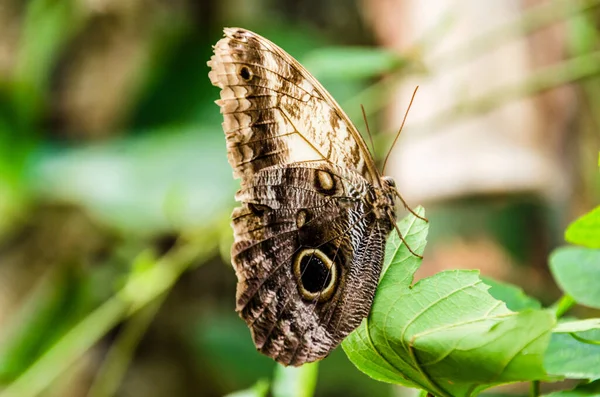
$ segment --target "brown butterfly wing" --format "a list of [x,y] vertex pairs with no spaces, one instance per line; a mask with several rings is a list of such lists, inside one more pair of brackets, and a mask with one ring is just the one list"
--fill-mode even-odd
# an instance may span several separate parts
[[235,198],[243,203],[233,214],[234,239],[232,258],[238,280],[236,309],[248,324],[257,348],[285,365],[299,365],[325,357],[369,312],[382,265],[385,240],[391,228],[389,199],[382,205],[379,176],[364,142],[341,109],[324,89],[297,61],[271,42],[247,30],[234,28],[225,30],[225,37],[216,44],[209,76],[213,84],[222,89],[219,104],[223,114],[229,161],[236,177],[241,178],[241,189]]
[[214,46],[214,55],[209,62],[211,82],[222,89],[219,104],[224,117],[223,128],[226,134],[230,162],[236,177],[241,177],[243,183],[260,169],[270,166],[318,160],[324,160],[354,170],[372,184],[379,186],[379,175],[363,139],[338,104],[304,67],[278,46],[253,32],[238,28],[225,28],[225,37]]
[[[377,219],[371,202],[353,197],[361,186],[372,198],[373,190],[360,175],[323,162],[319,163],[276,166],[260,170],[249,184],[238,193],[237,199],[247,204],[233,211],[233,223],[235,238],[232,255],[238,281],[236,308],[251,329],[254,342],[259,350],[286,365],[297,365],[323,358],[368,315],[381,269],[385,240],[391,225]],[[322,187],[323,172],[333,182],[329,190]]]

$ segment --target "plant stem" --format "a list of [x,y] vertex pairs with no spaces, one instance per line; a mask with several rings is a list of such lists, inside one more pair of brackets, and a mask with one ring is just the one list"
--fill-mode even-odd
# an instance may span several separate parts
[[120,332],[117,340],[112,344],[103,364],[98,373],[88,393],[88,397],[109,397],[115,395],[123,379],[133,355],[141,339],[157,313],[167,295],[165,292],[153,302],[132,316],[125,325],[124,329]]
[[556,318],[560,318],[561,317],[576,304],[575,300],[569,295],[565,294],[554,304],[553,304],[551,308],[555,311]]
[[207,256],[216,249],[219,228],[211,224],[205,231],[200,240],[180,244],[166,255],[159,259],[153,268],[145,272],[132,276],[123,288],[72,328],[47,351],[30,367],[0,393],[0,397],[33,397],[38,395],[50,386],[53,381],[57,378],[73,364],[101,338],[122,320],[133,315],[160,296],[167,293],[181,274],[187,269],[190,264],[199,258]]
[[32,397],[41,393],[64,371],[97,341],[109,331],[124,315],[127,311],[127,303],[113,297],[107,301],[87,316],[70,330],[52,347],[5,389],[0,393],[0,397]]
[[540,381],[538,380],[536,380],[531,382],[530,391],[530,397],[538,397],[540,394]]
[[284,367],[277,364],[273,381],[271,387],[273,397],[313,397],[317,381],[319,362],[306,364],[301,367]]

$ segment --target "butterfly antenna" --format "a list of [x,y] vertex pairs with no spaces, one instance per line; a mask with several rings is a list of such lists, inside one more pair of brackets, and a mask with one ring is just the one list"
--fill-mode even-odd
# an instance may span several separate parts
[[423,256],[418,254],[413,251],[404,238],[395,221],[392,218],[392,222],[397,232],[399,237],[402,242],[407,248],[412,255],[417,257],[421,259],[423,259]]
[[367,131],[371,145],[371,148],[373,156],[375,155],[375,149],[372,136],[368,123],[368,121],[365,110],[363,105],[362,104],[360,105],[362,112],[363,117],[366,127]]
[[402,122],[399,130],[388,152],[384,161],[382,171],[382,175],[386,174],[385,173],[385,169],[387,162],[394,147],[401,133],[411,107],[419,86],[416,86],[416,87],[411,98],[409,105],[406,111]]

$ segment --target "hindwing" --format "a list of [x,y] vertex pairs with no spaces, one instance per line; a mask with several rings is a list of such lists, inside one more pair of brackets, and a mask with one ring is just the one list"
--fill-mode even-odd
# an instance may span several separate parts
[[[237,198],[245,204],[233,212],[234,241],[232,257],[238,280],[236,308],[250,327],[257,349],[286,365],[298,365],[325,357],[350,332],[359,325],[370,309],[382,264],[385,240],[389,226],[377,220],[371,203],[361,197],[373,196],[372,188],[359,176],[323,162],[319,163],[271,167],[258,172],[250,183],[238,193]],[[324,190],[323,181],[331,183]]]

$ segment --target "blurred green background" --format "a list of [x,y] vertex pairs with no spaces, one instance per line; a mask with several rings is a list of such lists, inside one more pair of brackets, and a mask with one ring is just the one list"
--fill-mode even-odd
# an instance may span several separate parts
[[[228,220],[237,186],[229,168],[217,99],[219,90],[209,85],[207,62],[224,26],[243,26],[271,39],[302,62],[331,92],[363,131],[360,102],[366,107],[379,161],[387,152],[395,134],[386,125],[386,107],[397,84],[427,81],[431,72],[426,60],[433,43],[443,43],[456,15],[445,18],[405,52],[381,48],[381,38],[405,32],[400,28],[420,21],[406,17],[383,33],[377,17],[390,6],[402,9],[414,2],[403,1],[149,0],[0,0],[0,391],[5,388],[16,396],[222,396],[271,378],[276,364],[255,351],[246,326],[234,312],[235,278],[228,257],[232,238]],[[558,62],[545,68],[529,65],[530,78],[498,90],[445,116],[446,121],[460,113],[466,119],[528,97],[567,88],[572,92],[559,108],[569,112],[551,156],[559,166],[562,181],[558,193],[534,189],[466,190],[451,194],[407,195],[411,204],[425,204],[431,221],[430,244],[427,249],[424,275],[455,266],[481,268],[484,274],[514,282],[547,304],[558,295],[547,271],[546,254],[561,241],[564,225],[600,200],[597,160],[600,137],[600,17],[598,1],[516,1],[514,16],[500,28],[457,44],[469,50],[456,55],[476,60],[481,53],[512,40],[522,40],[559,24],[559,46],[537,50],[558,53]],[[372,380],[355,369],[339,348],[319,366],[316,396],[403,396],[407,392]],[[428,159],[433,169],[445,167],[434,152]],[[551,118],[556,109],[550,107],[537,110]]]

